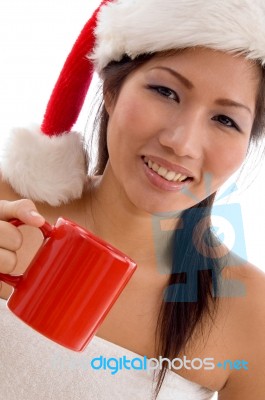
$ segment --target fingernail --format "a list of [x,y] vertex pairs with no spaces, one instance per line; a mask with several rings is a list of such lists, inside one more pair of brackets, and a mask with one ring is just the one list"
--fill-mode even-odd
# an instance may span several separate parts
[[31,216],[35,217],[39,217],[43,218],[39,213],[34,210],[33,210],[29,212]]

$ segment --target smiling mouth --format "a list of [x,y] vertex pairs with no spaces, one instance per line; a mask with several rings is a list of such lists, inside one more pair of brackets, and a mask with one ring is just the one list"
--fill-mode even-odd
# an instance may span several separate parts
[[160,166],[159,164],[152,161],[147,158],[149,157],[143,157],[144,162],[149,168],[150,169],[157,173],[160,177],[164,178],[166,181],[171,182],[182,183],[186,182],[191,181],[194,179],[192,178],[187,176],[173,171],[168,170],[164,167]]

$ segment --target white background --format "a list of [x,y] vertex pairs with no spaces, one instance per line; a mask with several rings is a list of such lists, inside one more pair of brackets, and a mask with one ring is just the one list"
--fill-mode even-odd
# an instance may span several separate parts
[[[65,59],[82,27],[99,1],[95,0],[9,0],[0,2],[0,55],[1,59],[0,90],[1,128],[0,140],[7,134],[10,127],[20,125],[26,126],[32,122],[40,123],[52,89]],[[248,260],[265,270],[265,249],[264,232],[265,218],[264,213],[265,193],[264,189],[265,181],[265,170],[264,166],[260,170],[259,175],[247,190],[238,192],[229,200],[241,204],[243,215],[244,231],[246,240]],[[88,111],[85,105],[81,114],[76,127],[83,131],[86,123],[86,118]],[[245,182],[254,179],[251,174],[246,174]]]
[[[33,122],[40,123],[49,97],[64,62],[81,29],[91,14],[93,9],[99,4],[99,0],[41,0],[37,1],[31,0],[9,0],[0,2],[0,53],[1,57],[0,92],[1,127],[0,144],[3,137],[8,134],[9,127],[21,125],[26,126]],[[265,248],[264,233],[265,217],[264,213],[265,193],[264,189],[265,181],[265,169],[263,165],[258,176],[247,190],[240,190],[232,196],[229,200],[240,204],[243,214],[244,231],[247,249],[248,260],[265,271]],[[85,105],[75,128],[83,131],[85,126],[89,108]],[[246,182],[251,182],[255,177],[248,167],[248,172],[243,180],[243,187]]]

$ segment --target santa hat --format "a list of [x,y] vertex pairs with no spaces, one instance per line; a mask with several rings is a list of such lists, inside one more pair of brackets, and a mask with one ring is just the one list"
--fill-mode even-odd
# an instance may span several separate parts
[[1,166],[2,175],[21,196],[37,201],[43,201],[55,206],[65,203],[73,199],[81,197],[87,175],[82,134],[70,131],[77,119],[93,76],[94,71],[100,73],[109,62],[121,60],[125,54],[133,59],[142,54],[158,52],[178,48],[184,48],[196,46],[203,46],[222,51],[243,54],[249,59],[258,61],[261,65],[265,66],[265,0],[111,0],[104,0],[82,30],[66,61],[50,98],[41,127],[32,130],[18,128],[12,130],[2,153]]

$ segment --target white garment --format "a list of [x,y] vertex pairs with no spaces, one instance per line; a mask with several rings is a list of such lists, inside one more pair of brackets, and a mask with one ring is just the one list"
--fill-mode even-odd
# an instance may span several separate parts
[[[93,358],[102,356],[108,358],[112,357],[121,358],[125,356],[131,360],[136,357],[143,358],[137,354],[115,344],[95,336],[84,351],[80,353],[69,350],[53,342],[36,332],[21,321],[7,308],[5,300],[0,300],[0,400],[95,400],[151,400],[151,394],[156,385],[152,380],[152,374],[145,370],[129,370],[123,369],[112,375],[110,369],[105,369],[96,370],[92,368],[90,363]],[[166,376],[157,400],[212,400],[213,392],[193,382],[187,380],[173,372],[169,371]]]

